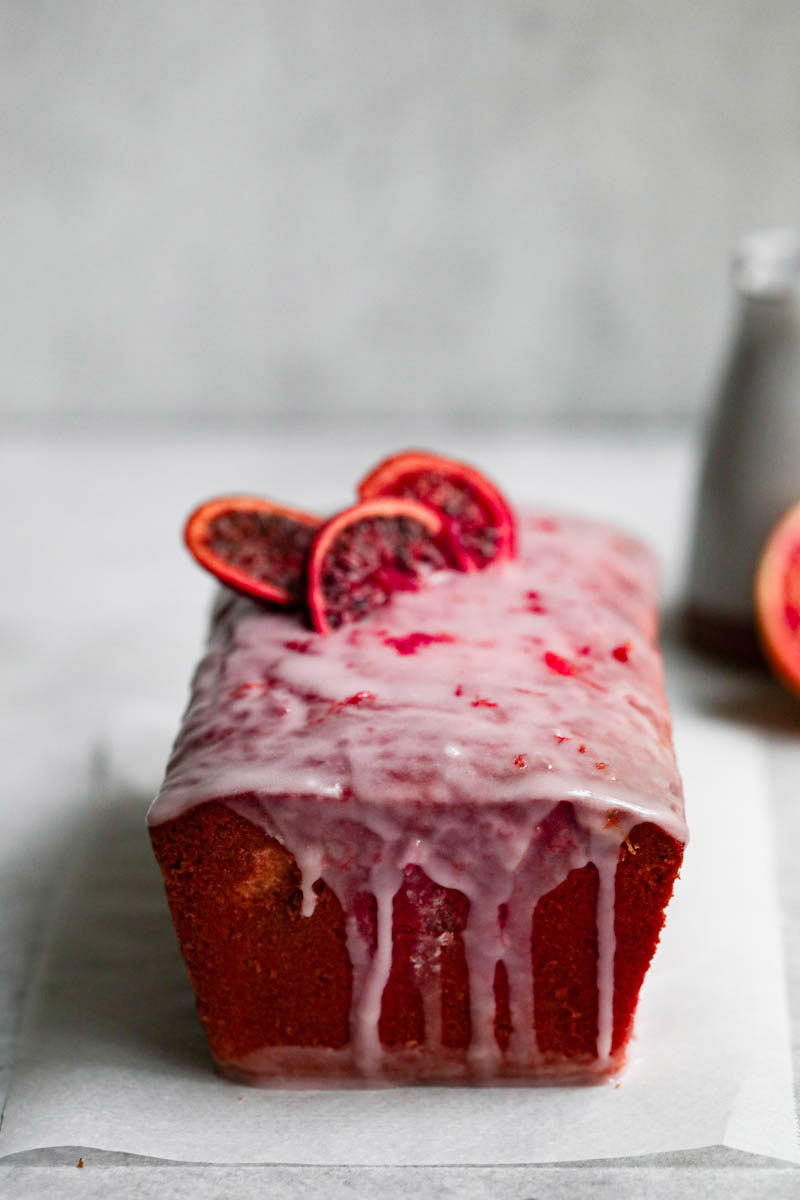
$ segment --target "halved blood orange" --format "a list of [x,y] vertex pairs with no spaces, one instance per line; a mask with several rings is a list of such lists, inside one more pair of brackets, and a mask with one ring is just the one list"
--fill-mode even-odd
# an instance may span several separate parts
[[439,513],[425,505],[404,498],[379,497],[362,502],[336,515],[319,530],[312,544],[308,567],[308,605],[313,626],[319,633],[328,633],[344,624],[361,619],[376,607],[387,603],[393,592],[418,589],[425,576],[434,571],[461,565],[461,558]]
[[481,569],[491,562],[513,557],[516,546],[515,520],[510,506],[496,486],[474,467],[429,452],[412,450],[385,459],[362,480],[357,491],[362,501],[380,495],[405,497],[430,505],[442,514],[453,536],[463,548],[466,558],[463,570]]
[[764,547],[755,576],[755,598],[756,622],[760,641],[766,657],[775,673],[789,689],[800,695],[800,502],[785,514],[771,532]]
[[186,545],[197,561],[227,586],[245,594],[280,605],[293,605],[301,602],[305,583],[305,570],[310,544],[323,519],[314,515],[278,504],[265,498],[250,496],[227,496],[210,500],[199,506],[187,520],[184,531]]

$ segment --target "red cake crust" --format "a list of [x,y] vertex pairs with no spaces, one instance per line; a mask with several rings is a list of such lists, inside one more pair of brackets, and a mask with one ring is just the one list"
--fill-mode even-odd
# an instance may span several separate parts
[[[342,908],[330,888],[316,884],[317,903],[311,918],[302,917],[300,873],[291,855],[265,832],[218,801],[210,801],[150,830],[154,851],[163,872],[169,904],[212,1055],[222,1069],[267,1046],[346,1048],[350,1040],[351,973]],[[536,1042],[544,1058],[568,1072],[571,1064],[592,1061],[597,1051],[597,869],[591,864],[575,871],[537,903],[531,934]],[[388,1052],[415,1051],[426,1043],[423,1004],[410,964],[421,943],[450,933],[441,954],[441,1053],[459,1062],[470,1043],[469,985],[462,936],[470,903],[461,892],[436,887],[419,868],[410,868],[394,901],[392,969],[382,999],[379,1035]],[[630,1033],[641,984],[654,952],[683,854],[683,845],[650,822],[636,825],[620,847],[615,888],[614,1018],[611,1054],[619,1060]],[[495,975],[495,1036],[501,1051],[508,1047],[509,1007],[503,972]],[[366,896],[361,920],[369,927],[370,909]]]

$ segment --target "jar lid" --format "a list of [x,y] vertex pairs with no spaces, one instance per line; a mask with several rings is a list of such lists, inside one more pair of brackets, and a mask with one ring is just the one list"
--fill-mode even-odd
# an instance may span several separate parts
[[732,264],[735,285],[744,294],[755,298],[776,299],[800,289],[800,234],[793,228],[776,229],[755,231],[742,239],[734,252]]

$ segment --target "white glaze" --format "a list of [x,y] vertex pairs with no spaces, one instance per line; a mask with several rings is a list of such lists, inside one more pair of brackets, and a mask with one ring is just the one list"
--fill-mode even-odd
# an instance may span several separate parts
[[[301,872],[304,915],[313,912],[315,879],[324,878],[344,907],[353,974],[352,1055],[364,1077],[378,1077],[387,1059],[377,1034],[382,994],[391,968],[392,901],[406,864],[416,863],[440,886],[459,889],[471,901],[464,942],[469,972],[472,1031],[468,1070],[477,1078],[537,1067],[529,938],[536,902],[575,869],[593,861],[598,868],[598,1070],[608,1065],[611,1040],[614,956],[614,877],[620,844],[635,823],[650,819],[683,842],[686,838],[681,787],[674,758],[655,636],[655,570],[650,556],[638,543],[593,522],[531,515],[523,521],[520,559],[473,575],[442,573],[419,593],[403,593],[361,622],[324,638],[303,628],[296,615],[263,612],[242,598],[222,597],[164,785],[148,816],[155,825],[209,799],[220,799],[267,830],[294,854]],[[513,1027],[511,1043],[503,1064],[493,1031],[495,963],[502,957],[508,971]],[[429,1058],[437,1062],[439,1025],[438,962],[419,964]],[[564,799],[574,805],[575,829],[556,855],[541,840],[541,822]],[[353,917],[355,897],[365,891],[376,896],[378,919],[377,950],[370,955]],[[509,925],[500,931],[499,905],[508,904]]]

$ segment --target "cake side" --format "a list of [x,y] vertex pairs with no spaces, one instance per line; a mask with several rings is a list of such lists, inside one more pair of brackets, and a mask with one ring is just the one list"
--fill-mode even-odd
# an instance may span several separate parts
[[[355,1072],[350,1043],[352,976],[342,909],[331,890],[319,883],[313,916],[302,918],[300,874],[290,854],[260,828],[214,800],[150,830],[153,846],[164,875],[168,899],[211,1053],[222,1071],[251,1082],[299,1073],[343,1078]],[[469,974],[462,940],[470,904],[460,892],[438,888],[419,868],[408,868],[393,901],[392,965],[381,1000],[379,1026],[383,1074],[397,1078],[457,1079],[470,1075],[467,1053],[471,1040]],[[536,1045],[523,1061],[508,1056],[522,1006],[517,1001],[512,1018],[506,966],[499,960],[493,980],[494,1035],[499,1057],[499,1074],[511,1078],[591,1076],[597,1068],[597,870],[589,865],[573,871],[536,905],[529,937],[532,997],[528,1009]],[[620,1066],[631,1030],[641,983],[654,953],[683,847],[654,825],[635,826],[620,850],[616,869],[613,1027],[610,1057],[603,1070]],[[375,911],[365,894],[358,920],[369,954],[376,947]]]
[[532,515],[523,522],[521,557],[472,576],[449,574],[328,638],[303,631],[291,617],[257,610],[247,600],[222,601],[160,796],[150,812],[151,833],[212,1052],[219,1062],[248,1076],[293,1071],[407,1078],[524,1078],[612,1071],[622,1060],[642,979],[656,943],[687,833],[655,638],[655,573],[648,552],[618,532],[584,521]]

